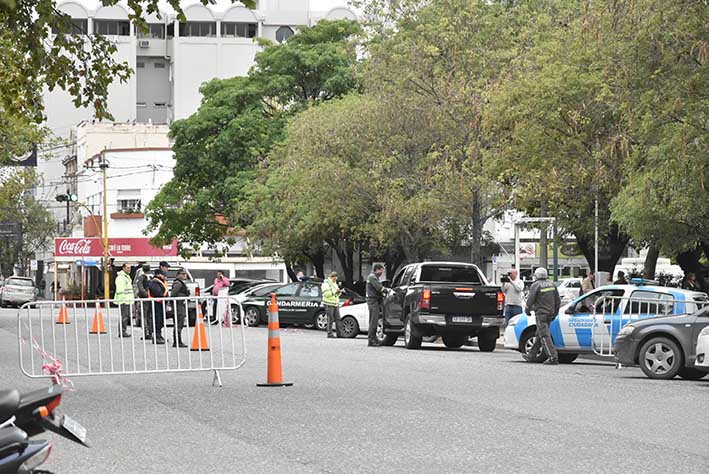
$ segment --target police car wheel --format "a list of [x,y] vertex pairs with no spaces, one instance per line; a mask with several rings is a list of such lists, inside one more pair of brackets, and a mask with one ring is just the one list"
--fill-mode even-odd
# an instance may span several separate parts
[[534,330],[525,333],[522,338],[520,343],[521,351],[529,362],[540,363],[544,362],[548,358],[541,345],[539,350],[536,355],[532,357],[529,353],[533,345],[536,340],[536,335]]
[[419,335],[417,330],[413,324],[409,315],[407,315],[405,321],[404,339],[405,347],[408,349],[420,349],[422,342],[422,336]]
[[359,326],[355,318],[351,316],[347,316],[342,319],[342,333],[343,337],[348,338],[355,338],[359,332]]
[[253,306],[250,306],[244,309],[244,324],[250,327],[255,327],[259,325],[261,317],[259,309]]
[[677,344],[669,338],[663,337],[654,337],[644,343],[640,350],[638,359],[641,369],[648,378],[655,379],[662,379],[666,380],[674,378],[683,366],[683,356],[681,351]]
[[328,319],[326,313],[323,311],[317,312],[314,318],[314,322],[316,329],[323,331],[327,331]]
[[686,380],[699,380],[703,378],[709,374],[704,371],[692,368],[685,367],[680,370],[678,374],[682,378]]

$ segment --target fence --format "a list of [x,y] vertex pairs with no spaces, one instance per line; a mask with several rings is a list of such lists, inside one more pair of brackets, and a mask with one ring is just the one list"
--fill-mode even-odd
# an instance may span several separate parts
[[661,316],[691,314],[709,303],[704,302],[679,299],[670,294],[658,294],[654,297],[647,298],[635,297],[604,296],[597,299],[593,305],[591,332],[592,347],[594,352],[600,356],[610,357],[614,356],[614,346],[616,338],[622,327],[634,321]]
[[[118,306],[104,300],[34,302],[23,305],[18,311],[19,361],[21,371],[30,378],[55,377],[59,374],[63,377],[174,372],[214,371],[213,384],[222,385],[220,371],[237,370],[245,364],[247,355],[245,334],[246,325],[237,324],[238,314],[243,314],[239,302],[228,296],[183,297],[155,299],[136,299],[134,304]],[[128,319],[125,331],[130,337],[123,337],[122,317]],[[161,345],[158,334],[165,339]]]

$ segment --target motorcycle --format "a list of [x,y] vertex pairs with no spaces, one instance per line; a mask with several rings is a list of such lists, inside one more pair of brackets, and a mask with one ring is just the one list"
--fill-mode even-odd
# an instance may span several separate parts
[[47,431],[53,432],[73,441],[88,447],[85,428],[67,415],[56,413],[63,393],[62,385],[53,385],[47,388],[20,395],[17,390],[0,391],[0,474],[8,474],[51,473],[36,469],[48,459],[52,449],[52,443],[42,440],[31,440],[30,438]]

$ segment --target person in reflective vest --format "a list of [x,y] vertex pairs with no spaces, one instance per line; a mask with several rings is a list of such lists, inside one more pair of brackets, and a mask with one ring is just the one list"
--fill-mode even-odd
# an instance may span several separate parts
[[133,284],[130,274],[130,264],[124,263],[121,270],[117,275],[115,279],[115,289],[114,302],[119,306],[121,317],[121,322],[119,328],[120,337],[130,337],[131,335],[128,331],[131,320],[131,309],[134,301]]
[[328,319],[327,334],[327,338],[333,338],[332,330],[333,322],[335,322],[337,339],[342,337],[342,323],[339,311],[339,297],[342,292],[337,283],[337,272],[331,272],[328,278],[323,283],[321,287],[322,293],[322,299]]

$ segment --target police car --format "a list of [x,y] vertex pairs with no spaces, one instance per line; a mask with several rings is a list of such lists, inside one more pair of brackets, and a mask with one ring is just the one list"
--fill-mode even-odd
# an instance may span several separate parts
[[[313,281],[306,281],[287,284],[264,291],[257,291],[243,299],[241,303],[244,313],[244,322],[250,326],[257,326],[262,323],[266,324],[268,319],[267,308],[271,298],[270,294],[275,292],[279,309],[279,323],[284,324],[300,324],[308,327],[312,326],[324,331],[327,327],[327,317],[322,303],[321,282]],[[345,289],[340,298],[340,306],[346,306],[363,303],[366,299],[350,290]]]
[[[572,363],[580,353],[598,353],[599,345],[601,350],[611,350],[616,337],[623,325],[634,320],[669,314],[686,314],[696,311],[700,303],[706,301],[706,294],[681,289],[657,286],[655,282],[634,278],[629,285],[606,285],[574,299],[561,307],[557,316],[550,324],[550,331],[561,363]],[[505,348],[517,350],[527,355],[530,360],[540,362],[546,358],[546,354],[541,351],[533,356],[528,353],[535,341],[536,323],[534,316],[523,313],[510,319],[504,334]],[[663,307],[663,314],[658,314],[653,308]],[[667,302],[662,305],[648,303],[653,301]]]

